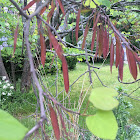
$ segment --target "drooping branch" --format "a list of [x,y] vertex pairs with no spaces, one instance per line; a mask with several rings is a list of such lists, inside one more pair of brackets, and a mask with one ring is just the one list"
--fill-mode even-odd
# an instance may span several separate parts
[[137,82],[140,81],[140,79],[134,80],[136,81],[128,82],[124,82],[120,81],[120,77],[118,75],[118,81],[123,84],[132,84]]
[[29,33],[30,21],[32,20],[29,20],[31,19],[27,20],[26,24],[25,35],[25,42],[27,50],[29,60],[30,66],[30,70],[32,77],[32,78],[36,85],[38,89],[39,93],[40,106],[41,116],[43,118],[45,118],[46,114],[45,116],[45,111],[43,101],[43,90],[39,83],[38,78],[37,78],[33,62],[32,54],[30,48],[29,39],[28,41],[29,37]]

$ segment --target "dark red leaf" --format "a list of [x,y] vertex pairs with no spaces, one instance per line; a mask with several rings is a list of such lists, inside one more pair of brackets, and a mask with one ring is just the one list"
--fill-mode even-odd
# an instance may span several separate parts
[[93,51],[95,38],[96,38],[96,35],[97,25],[94,29],[92,37],[91,50],[92,51]]
[[109,32],[107,32],[107,55],[109,52]]
[[57,0],[59,4],[61,10],[63,14],[64,16],[65,14],[64,8],[61,1],[61,0]]
[[107,29],[105,27],[105,30],[103,34],[103,57],[106,58],[109,51],[109,34],[107,33]]
[[60,132],[58,122],[56,113],[50,104],[49,103],[50,115],[52,126],[54,131],[55,137],[57,140],[60,140]]
[[50,48],[52,51],[52,43],[50,41]]
[[58,56],[61,60],[62,62],[63,51],[60,45],[55,37],[51,32],[52,31],[48,30],[50,40]]
[[124,58],[124,51],[122,47],[121,48],[120,58],[119,65],[119,76],[122,82],[123,78],[123,72]]
[[76,40],[78,43],[78,35],[79,27],[79,23],[80,17],[81,9],[79,9],[78,14],[76,18],[76,32],[75,30],[76,36]]
[[138,64],[139,71],[140,73],[140,64]]
[[46,47],[44,37],[41,33],[40,31],[40,37],[41,51],[41,62],[43,66],[44,67],[46,56]]
[[30,7],[37,1],[33,0],[27,4],[23,9],[24,10],[26,10],[30,8]]
[[110,52],[110,70],[112,74],[112,68],[114,61],[114,47],[112,37],[111,39]]
[[104,32],[103,25],[100,25],[99,34],[99,52],[98,50],[99,57],[102,55],[103,51],[103,34]]
[[84,49],[86,40],[87,35],[89,30],[88,23],[87,23],[84,34],[84,37],[82,45],[82,49]]
[[109,19],[108,21],[108,32],[107,30],[108,36],[108,43],[107,54],[109,51]]
[[64,82],[66,93],[68,93],[69,89],[69,82],[68,69],[67,62],[63,54],[62,59],[62,68],[63,72]]
[[137,69],[136,60],[134,55],[133,52],[126,48],[126,51],[128,63],[130,72],[135,80],[137,79]]
[[97,58],[98,51],[99,45],[98,46],[99,42],[99,29],[97,29],[97,33],[96,46],[96,50],[95,57]]
[[116,63],[116,69],[118,67],[120,58],[121,44],[120,39],[117,34],[115,34],[116,42],[116,61],[115,65]]
[[94,30],[94,29],[97,25],[100,15],[100,12],[99,14],[98,12],[97,17],[94,23],[92,30]]
[[59,114],[62,126],[66,135],[68,140],[70,140],[68,138],[68,134],[66,130],[66,128],[62,115],[57,107],[56,107]]
[[134,56],[138,63],[140,63],[140,58],[136,52],[133,52]]
[[13,55],[14,55],[16,48],[17,41],[18,33],[19,22],[18,21],[16,29],[14,33],[14,48]]
[[64,55],[63,56],[63,51],[60,45],[55,37],[51,32],[48,28],[49,37],[52,44],[58,56],[62,62],[62,66],[64,81],[65,89],[68,94],[69,86],[69,82],[68,69],[67,62]]
[[136,52],[133,52],[135,58],[139,69],[139,73],[140,71],[140,58]]
[[46,6],[41,10],[40,15],[42,15],[44,13],[47,8]]
[[50,20],[53,14],[55,9],[55,4],[54,6],[53,0],[51,2],[51,9],[47,16],[47,22],[49,23]]

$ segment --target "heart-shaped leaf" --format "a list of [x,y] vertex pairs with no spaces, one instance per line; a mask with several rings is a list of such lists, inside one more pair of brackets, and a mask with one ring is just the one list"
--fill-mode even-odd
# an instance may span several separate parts
[[0,110],[0,140],[22,140],[27,132],[29,130],[25,127],[13,117],[8,113],[2,110]]
[[110,88],[104,87],[101,87],[93,89],[91,94],[89,98],[89,101],[93,103],[94,106],[99,109],[106,111],[112,110],[113,108],[117,107],[119,103],[118,100],[117,101],[114,97],[118,95],[118,92],[115,90]]
[[101,138],[106,139],[115,139],[115,138],[117,134],[118,126],[114,115],[112,111],[104,111],[98,110],[96,114],[93,116],[88,116],[86,119],[86,123],[89,130],[95,135]]

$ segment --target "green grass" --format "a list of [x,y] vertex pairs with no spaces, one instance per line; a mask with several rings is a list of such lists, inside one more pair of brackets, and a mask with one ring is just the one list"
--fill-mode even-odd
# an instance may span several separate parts
[[[78,103],[79,97],[81,94],[82,91],[82,96],[83,98],[87,91],[87,95],[82,105],[81,109],[81,113],[83,113],[88,101],[88,96],[90,95],[92,87],[90,84],[89,80],[88,73],[87,73],[81,77],[71,88],[70,86],[70,93],[69,97],[65,92],[62,92],[58,97],[59,101],[63,101],[61,103],[62,103],[67,107],[69,107],[76,111],[77,111],[76,107]],[[112,69],[112,75],[110,72],[110,68],[109,64],[106,64],[102,66],[101,64],[95,63],[95,66],[100,68],[99,70],[95,69],[104,85],[105,85],[111,88],[121,88],[128,94],[129,94],[139,86],[139,82],[132,84],[123,84],[119,82],[117,78],[118,76],[118,70],[117,70],[114,65]],[[129,110],[130,112],[130,122],[140,126],[140,115],[139,117],[140,112],[139,107],[140,109],[140,102],[126,97],[126,99],[132,103],[133,107],[133,109]],[[82,74],[88,69],[86,64],[84,63],[77,63],[76,69],[72,71],[69,71],[69,75],[70,85]],[[55,76],[53,75],[47,75],[47,78],[44,78],[44,81],[49,89],[50,89],[51,92],[55,97],[56,93],[54,81],[55,81]],[[123,81],[126,82],[130,82],[134,81],[129,71],[128,65],[124,65],[124,70]],[[100,81],[98,79],[94,72],[92,72],[93,88],[100,87],[102,87],[102,85]],[[64,89],[62,74],[60,74],[58,78],[58,89],[57,93],[58,93]],[[96,111],[95,110],[92,105],[93,104],[89,104],[88,109],[86,113],[88,114],[92,114]],[[133,93],[133,96],[139,96],[140,90],[139,88],[138,90]],[[84,117],[80,117],[81,121],[80,121],[83,126]],[[65,99],[64,101],[61,100]],[[139,79],[140,77],[140,76],[138,77]]]
[[[79,79],[74,85],[70,87],[70,94],[66,94],[64,90],[63,77],[62,73],[61,72],[58,76],[58,84],[57,89],[58,89],[57,93],[63,91],[62,93],[58,95],[58,100],[65,106],[74,110],[74,111],[78,111],[77,107],[79,98],[80,96],[82,100],[83,99],[85,95],[85,99],[80,110],[81,113],[83,113],[86,107],[88,100],[88,98],[91,92],[92,88],[101,87],[103,87],[101,83],[98,79],[94,72],[92,72],[93,87],[91,86],[90,85],[88,73],[87,73],[80,78]],[[36,104],[36,100],[33,91],[32,87],[29,93],[21,94],[19,91],[16,93],[14,102],[12,104],[8,104],[5,109],[13,115],[23,124],[28,128],[30,129],[34,126],[35,122],[35,118],[33,116],[29,117],[28,116],[34,113],[36,108],[37,107],[33,104]],[[139,82],[132,84],[128,85],[119,83],[117,79],[118,75],[118,72],[114,65],[113,67],[112,74],[110,72],[110,68],[108,64],[105,64],[103,67],[100,63],[95,63],[95,66],[100,68],[99,70],[95,69],[103,83],[105,85],[111,88],[118,88],[116,87],[122,88],[125,92],[129,94],[139,86]],[[129,110],[130,112],[130,123],[133,123],[139,126],[140,126],[140,102],[126,97],[126,99],[132,103],[133,107],[133,109]],[[69,71],[69,75],[70,85],[82,74],[88,69],[87,65],[84,63],[77,63],[77,65],[75,69],[71,71]],[[46,75],[48,76],[43,76],[43,81],[49,90],[54,96],[56,95],[55,80],[56,76],[54,75]],[[129,72],[128,65],[124,65],[124,74],[123,81],[125,82],[129,82],[133,81],[133,79]],[[91,103],[89,103],[88,108],[86,112],[86,114],[93,114],[95,113],[95,109]],[[85,126],[86,129],[86,127],[84,122],[86,117],[80,116],[79,124],[81,127]],[[140,90],[139,88],[137,91],[133,93],[133,96],[139,96]]]

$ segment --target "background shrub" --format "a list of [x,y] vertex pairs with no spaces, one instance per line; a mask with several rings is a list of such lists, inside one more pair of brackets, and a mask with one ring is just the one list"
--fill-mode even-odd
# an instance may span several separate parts
[[68,65],[68,69],[72,70],[73,69],[76,67],[77,59],[77,57],[75,56],[66,56],[67,63]]

